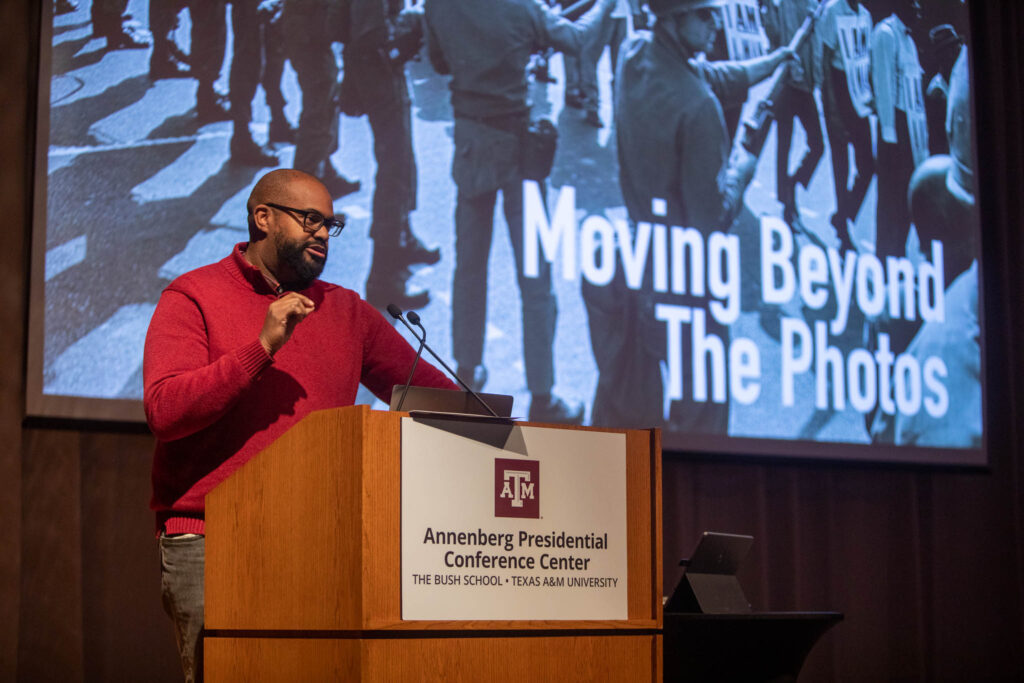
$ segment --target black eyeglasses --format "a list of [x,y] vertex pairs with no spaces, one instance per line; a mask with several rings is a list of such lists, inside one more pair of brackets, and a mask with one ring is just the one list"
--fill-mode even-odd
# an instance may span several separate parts
[[328,218],[316,210],[307,210],[295,208],[268,202],[265,202],[266,205],[276,209],[298,215],[302,217],[302,226],[304,231],[311,234],[316,233],[322,227],[326,227],[329,235],[333,237],[339,236],[346,224],[344,214]]

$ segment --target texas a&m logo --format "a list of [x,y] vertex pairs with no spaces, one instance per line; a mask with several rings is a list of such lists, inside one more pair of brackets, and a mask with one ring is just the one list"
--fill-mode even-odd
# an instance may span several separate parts
[[532,518],[539,518],[539,494],[540,490],[539,473],[539,461],[506,459],[496,458],[495,463],[495,517]]

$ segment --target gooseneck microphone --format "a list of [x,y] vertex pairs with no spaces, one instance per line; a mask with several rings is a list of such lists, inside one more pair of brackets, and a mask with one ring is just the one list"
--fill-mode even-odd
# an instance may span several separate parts
[[[418,334],[397,306],[393,303],[389,303],[386,308],[387,312],[394,318],[402,322],[420,343],[420,349],[417,353],[417,359],[413,365],[413,372],[421,352],[424,348],[447,372],[453,378],[492,416],[496,418],[500,417],[478,394],[451,369],[425,341],[426,333],[425,329],[421,323],[419,315],[412,311],[408,313],[409,320],[423,331],[422,336]],[[405,390],[407,391],[412,378],[411,371]],[[405,397],[404,391],[398,406],[399,410]]]
[[414,311],[409,311],[406,315],[407,320],[414,325],[420,328],[423,333],[424,339],[426,334],[425,329],[421,323],[420,315]]
[[[408,320],[419,327],[422,331],[422,337],[417,337],[419,343],[414,361],[412,365],[400,399],[395,410],[400,411],[403,405],[410,387],[412,379],[426,343],[426,332],[420,321],[418,314],[414,311],[410,311],[407,315]],[[400,318],[402,312],[396,308],[398,315],[390,309],[395,304],[391,304],[388,308],[393,317]]]

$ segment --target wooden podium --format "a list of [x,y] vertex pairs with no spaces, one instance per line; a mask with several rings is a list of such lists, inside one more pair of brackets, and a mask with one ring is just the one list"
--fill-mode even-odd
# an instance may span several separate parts
[[625,433],[628,571],[628,619],[605,621],[408,621],[401,619],[401,419],[406,414],[370,410],[364,405],[312,413],[206,497],[205,670],[207,681],[537,681],[660,681],[662,676],[662,599],[660,431],[654,430],[603,430]]

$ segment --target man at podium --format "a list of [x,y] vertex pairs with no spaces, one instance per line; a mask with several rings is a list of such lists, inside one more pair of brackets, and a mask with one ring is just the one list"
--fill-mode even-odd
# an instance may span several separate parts
[[[201,631],[203,622],[204,496],[310,412],[353,404],[360,382],[386,402],[394,385],[404,384],[416,353],[383,316],[355,292],[317,279],[327,261],[330,238],[340,235],[345,217],[334,215],[330,193],[316,178],[297,170],[278,169],[258,180],[247,202],[249,242],[237,244],[226,258],[178,277],[163,291],[147,332],[144,357],[144,406],[149,426],[157,439],[152,472],[153,494],[150,507],[155,511],[161,558],[161,583],[165,608],[172,617],[186,680],[202,679]],[[414,385],[457,389],[436,367],[421,361],[411,381]]]

